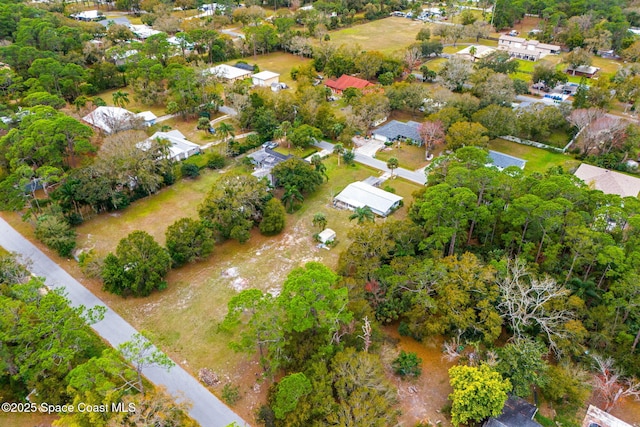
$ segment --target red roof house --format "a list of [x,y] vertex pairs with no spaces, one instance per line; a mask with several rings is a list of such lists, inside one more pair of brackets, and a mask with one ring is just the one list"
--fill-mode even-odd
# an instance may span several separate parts
[[336,80],[332,80],[330,79],[325,82],[325,85],[330,88],[333,92],[337,94],[341,94],[345,89],[352,87],[359,89],[363,89],[373,85],[372,82],[344,74]]

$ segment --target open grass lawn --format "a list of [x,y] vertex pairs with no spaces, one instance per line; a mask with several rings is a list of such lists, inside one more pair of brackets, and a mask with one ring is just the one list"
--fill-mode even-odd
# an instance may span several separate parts
[[[250,64],[257,64],[261,72],[262,71],[272,71],[280,74],[280,82],[283,82],[290,86],[295,87],[295,82],[291,79],[290,72],[292,68],[309,62],[310,58],[304,58],[288,53],[278,52],[263,55],[251,56],[241,59]],[[236,60],[230,62],[227,64],[233,65],[238,61]]]
[[[175,117],[162,122],[155,126],[155,130],[160,130],[162,126],[169,126],[173,129],[179,130],[188,140],[197,144],[204,144],[215,141],[219,139],[218,135],[213,135],[206,131],[197,129],[197,123],[198,119],[196,118],[185,120],[179,117]],[[215,124],[216,127],[220,125],[220,122]]]
[[373,50],[380,51],[384,53],[392,53],[408,46],[416,41],[415,38],[420,29],[428,25],[421,22],[399,17],[390,17],[335,31],[329,33],[331,38],[331,43],[337,46],[343,45],[350,46],[359,45],[362,50],[368,51]]
[[0,247],[0,256],[4,256],[9,254],[9,253],[6,249],[1,246]]
[[525,172],[544,172],[549,168],[555,166],[562,166],[565,170],[569,170],[578,166],[580,162],[567,155],[551,152],[537,148],[515,143],[501,139],[494,139],[489,142],[489,149],[508,154],[526,160]]
[[396,148],[395,144],[391,147],[386,147],[376,153],[376,159],[387,162],[392,156],[397,158],[401,167],[412,170],[418,169],[426,165],[425,156],[425,148],[407,144],[402,142],[400,148]]
[[144,111],[151,111],[159,117],[166,114],[165,105],[158,105],[150,106],[144,105],[138,102],[134,98],[134,90],[130,87],[124,87],[126,88],[112,89],[98,94],[95,96],[102,98],[108,106],[114,106],[113,99],[113,93],[120,90],[121,91],[128,93],[128,98],[130,102],[124,107],[128,110],[132,112],[137,113]]
[[[337,165],[337,158],[334,154],[324,161],[330,179],[314,194],[308,196],[298,211],[287,216],[287,227],[279,236],[265,237],[254,229],[250,240],[244,244],[228,241],[217,246],[209,259],[172,271],[168,278],[169,286],[165,291],[156,293],[146,298],[122,298],[104,293],[97,281],[83,279],[83,283],[138,329],[149,331],[155,342],[175,360],[195,375],[201,367],[209,367],[221,377],[223,383],[212,391],[220,395],[223,384],[229,381],[240,384],[243,398],[234,408],[248,421],[253,421],[253,412],[264,397],[265,385],[257,392],[252,388],[256,382],[258,369],[255,361],[244,355],[234,353],[227,346],[230,337],[217,331],[217,326],[226,313],[228,300],[241,289],[255,288],[277,292],[290,270],[311,261],[320,261],[332,268],[336,267],[339,253],[349,245],[348,232],[356,225],[348,220],[351,211],[336,210],[331,205],[332,198],[351,182],[381,173],[358,164],[353,166]],[[197,217],[197,208],[209,189],[228,170],[221,173],[206,171],[195,181],[181,181],[157,194],[138,201],[123,211],[99,216],[78,227],[78,247],[93,248],[102,256],[115,249],[119,240],[134,230],[146,230],[159,242],[164,243],[165,228],[181,217]],[[312,216],[318,212],[324,212],[328,219],[328,226],[337,232],[338,245],[330,250],[316,248],[312,235],[320,231],[312,226]],[[405,206],[393,214],[393,218],[404,218],[411,201],[411,194],[420,187],[400,179],[388,182],[400,196],[405,197]]]
[[318,151],[317,147],[313,146],[307,148],[303,150],[292,146],[288,148],[286,143],[282,143],[273,150],[284,155],[294,155],[300,158],[305,158],[312,155]]
[[561,131],[555,131],[543,142],[549,145],[560,148],[564,148],[571,138],[571,135],[565,132]]
[[440,57],[433,57],[435,58],[429,60],[424,63],[429,69],[437,72],[441,70],[444,65],[448,60],[446,58]]

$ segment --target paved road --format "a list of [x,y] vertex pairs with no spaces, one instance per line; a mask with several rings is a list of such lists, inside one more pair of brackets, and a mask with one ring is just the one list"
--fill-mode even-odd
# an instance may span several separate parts
[[[155,384],[165,386],[169,392],[180,399],[191,402],[193,406],[189,413],[203,427],[224,427],[234,422],[241,426],[249,426],[241,418],[219,400],[194,378],[177,364],[168,371],[157,367],[144,369],[143,374]],[[30,269],[33,274],[44,277],[49,288],[65,288],[67,295],[73,306],[83,305],[88,308],[98,305],[106,306],[103,302],[89,291],[47,256],[10,226],[4,219],[0,218],[0,245],[9,251],[20,255],[22,259],[30,263]],[[130,340],[137,331],[127,322],[112,310],[108,306],[104,319],[91,326],[97,333],[114,347]]]
[[[419,184],[424,185],[426,182],[426,177],[423,169],[413,171],[402,168],[396,168],[393,172],[393,174]],[[360,153],[356,152],[355,161],[385,172],[392,172],[387,167],[385,162]],[[333,152],[334,144],[324,141],[318,141],[315,145],[323,149]]]

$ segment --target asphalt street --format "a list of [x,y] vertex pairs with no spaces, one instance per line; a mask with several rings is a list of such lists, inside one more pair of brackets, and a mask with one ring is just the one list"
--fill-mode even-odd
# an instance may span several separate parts
[[[163,386],[180,401],[189,401],[192,405],[189,415],[204,427],[225,427],[234,422],[241,426],[249,425],[210,392],[197,380],[177,364],[169,370],[156,367],[143,369],[143,374],[154,384]],[[32,273],[45,279],[46,285],[50,288],[64,288],[68,298],[73,306],[78,306],[82,305],[89,308],[99,305],[106,306],[102,301],[71,276],[46,255],[9,225],[4,219],[0,218],[0,245],[9,251],[20,255],[21,259],[29,264],[29,268]],[[137,332],[131,325],[107,306],[104,319],[91,326],[97,333],[114,347],[132,339]]]

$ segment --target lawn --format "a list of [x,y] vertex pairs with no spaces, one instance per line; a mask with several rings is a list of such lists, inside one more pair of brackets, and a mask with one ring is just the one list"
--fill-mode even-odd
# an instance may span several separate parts
[[425,160],[425,148],[407,144],[402,142],[400,148],[396,148],[396,144],[391,147],[386,147],[376,153],[376,158],[382,161],[387,161],[394,156],[398,159],[400,167],[412,170],[415,170],[425,166],[427,163]]
[[51,423],[59,417],[54,414],[50,415],[38,413],[6,413],[2,412],[0,415],[0,425],[14,427],[31,427],[35,426],[44,427],[51,426]]
[[[257,64],[261,72],[262,71],[272,71],[280,74],[280,82],[283,82],[290,86],[294,86],[295,82],[291,79],[290,72],[293,67],[296,67],[309,62],[310,59],[283,52],[277,52],[268,54],[255,56],[251,56],[241,59],[250,64]],[[229,66],[236,64],[238,60],[228,62]]]
[[[168,278],[168,289],[145,298],[122,298],[104,293],[98,282],[82,279],[84,283],[110,306],[138,329],[149,331],[161,348],[195,376],[201,367],[209,367],[223,379],[223,384],[230,381],[240,384],[244,398],[235,409],[247,420],[254,419],[252,414],[263,395],[253,389],[257,378],[255,361],[230,351],[227,345],[229,337],[217,332],[217,326],[225,314],[228,301],[239,289],[254,288],[276,292],[291,269],[310,261],[320,261],[332,268],[336,267],[338,256],[349,244],[347,233],[356,225],[348,220],[349,211],[335,210],[331,205],[332,198],[348,184],[381,173],[358,164],[353,166],[337,165],[337,157],[333,155],[325,161],[329,180],[317,193],[308,196],[300,209],[287,217],[287,229],[276,237],[264,237],[255,230],[246,244],[229,241],[218,245],[209,259],[197,264],[191,264],[171,272]],[[181,217],[196,217],[198,206],[211,186],[215,183],[222,173],[207,171],[196,181],[181,181],[157,194],[135,202],[125,210],[96,217],[77,228],[79,247],[93,248],[103,256],[114,249],[120,239],[135,230],[145,230],[163,244],[165,228]],[[318,212],[326,213],[328,226],[337,232],[338,245],[330,250],[317,248],[311,236],[320,230],[312,226],[312,216]],[[405,206],[393,214],[393,218],[404,218],[411,201],[411,194],[420,187],[399,179],[389,184],[405,199]],[[214,392],[220,395],[222,384]]]
[[489,142],[489,149],[518,157],[527,161],[525,168],[525,172],[538,172],[543,173],[549,168],[555,166],[562,166],[567,171],[578,166],[580,162],[565,154],[555,153],[541,149],[524,145],[501,139],[495,139]]
[[129,103],[124,108],[132,112],[137,113],[144,111],[151,111],[159,117],[166,114],[165,107],[164,105],[158,105],[150,106],[140,103],[134,99],[134,93],[132,87],[127,87],[123,88],[119,88],[110,90],[97,94],[96,96],[104,100],[107,105],[114,106],[113,99],[113,93],[117,91],[128,93]]
[[[173,129],[179,130],[187,139],[197,144],[205,144],[210,142],[217,141],[219,137],[211,134],[204,130],[197,129],[197,123],[198,119],[196,118],[185,120],[179,117],[175,117],[162,122],[156,125],[157,130],[159,130],[164,126],[169,126]],[[220,121],[215,124],[216,127],[220,125]],[[211,118],[214,119],[216,115]],[[231,121],[227,121],[231,124]]]
[[352,27],[330,32],[331,43],[337,46],[345,45],[346,46],[359,46],[361,50],[368,51],[373,50],[385,53],[392,53],[402,49],[417,41],[415,38],[420,29],[428,25],[422,22],[399,17],[388,17]]

